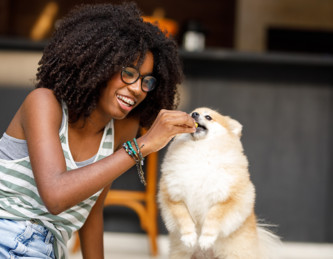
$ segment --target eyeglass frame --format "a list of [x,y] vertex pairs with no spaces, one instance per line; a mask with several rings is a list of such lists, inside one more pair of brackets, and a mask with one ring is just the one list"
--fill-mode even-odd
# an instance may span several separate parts
[[[155,77],[151,74],[145,75],[141,75],[140,71],[136,68],[132,66],[125,66],[127,67],[122,67],[120,74],[120,79],[121,77],[122,82],[128,85],[130,85],[136,83],[140,78],[141,80],[141,89],[142,91],[147,93],[153,91],[156,87],[158,83],[157,78]],[[137,79],[130,83],[126,82],[123,78],[123,72],[124,72],[126,68],[130,68],[135,69],[138,74],[138,75]],[[154,78],[156,83],[152,89],[148,91],[144,90],[142,85],[145,77],[150,77]]]

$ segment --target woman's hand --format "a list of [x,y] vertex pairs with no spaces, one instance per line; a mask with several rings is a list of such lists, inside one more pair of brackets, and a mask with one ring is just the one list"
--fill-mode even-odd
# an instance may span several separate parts
[[166,110],[161,110],[158,115],[156,119],[151,127],[147,132],[147,133],[138,139],[139,146],[145,145],[141,149],[142,154],[145,156],[151,153],[159,150],[166,146],[171,140],[175,135],[183,133],[194,133],[196,129],[195,128],[195,122],[192,117],[188,114],[184,112],[180,111]]

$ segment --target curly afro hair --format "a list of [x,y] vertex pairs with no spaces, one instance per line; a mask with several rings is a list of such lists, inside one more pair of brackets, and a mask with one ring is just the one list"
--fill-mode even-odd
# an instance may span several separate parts
[[178,53],[178,48],[174,40],[168,37],[155,25],[143,21],[141,14],[135,3],[125,3],[120,5],[102,4],[76,6],[60,23],[53,36],[44,50],[37,73],[37,89],[42,87],[52,89],[57,99],[66,103],[70,112],[72,121],[88,117],[95,108],[99,99],[101,90],[106,87],[107,83],[114,74],[120,71],[122,67],[128,66],[137,62],[141,65],[147,52],[152,52],[154,57],[153,75],[158,79],[158,85],[153,91],[149,92],[143,102],[131,112],[129,116],[136,116],[140,121],[140,126],[149,128],[161,109],[175,109],[177,104],[177,85],[184,79]]

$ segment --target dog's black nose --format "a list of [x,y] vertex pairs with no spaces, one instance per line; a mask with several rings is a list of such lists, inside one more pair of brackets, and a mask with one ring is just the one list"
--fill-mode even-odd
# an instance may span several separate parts
[[195,112],[194,111],[191,115],[193,119],[194,118],[195,119],[199,117],[199,113]]

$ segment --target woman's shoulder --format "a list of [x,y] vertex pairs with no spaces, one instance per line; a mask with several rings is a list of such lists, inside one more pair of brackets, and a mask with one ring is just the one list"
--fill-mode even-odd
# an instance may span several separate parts
[[37,88],[30,92],[25,99],[22,106],[25,109],[35,109],[33,108],[41,109],[46,112],[50,109],[54,109],[59,110],[59,107],[61,110],[61,105],[59,101],[57,99],[52,90],[45,88]]
[[41,122],[49,123],[50,122],[56,125],[61,124],[62,114],[61,104],[59,103],[51,90],[43,88],[37,88],[39,89],[32,90],[27,96],[20,107],[7,128],[6,133],[11,136],[20,139],[26,139],[25,133],[25,129],[30,128],[32,124],[36,124],[40,125]]
[[44,99],[52,100],[52,99],[56,100],[56,98],[52,90],[47,88],[37,88],[33,90],[27,95],[26,100],[30,100],[31,99],[35,100]]
[[29,120],[30,121],[35,121],[37,120],[42,122],[53,123],[56,125],[61,123],[62,115],[62,109],[61,104],[54,95],[52,90],[44,88],[37,88],[29,93],[22,105],[20,109],[21,110],[22,122]]

